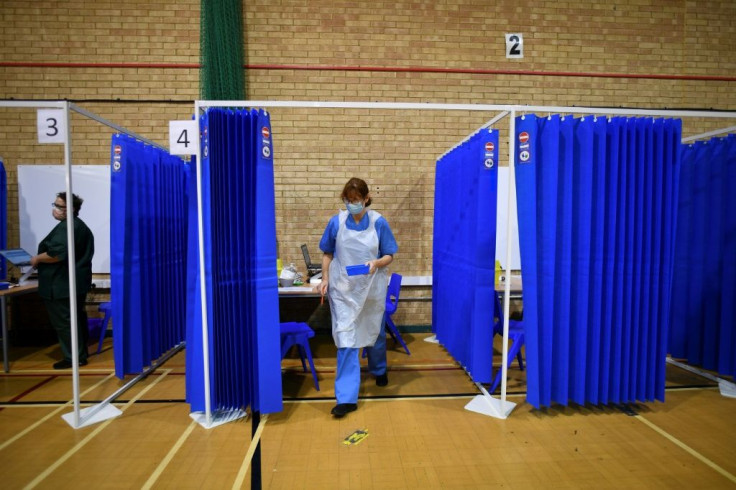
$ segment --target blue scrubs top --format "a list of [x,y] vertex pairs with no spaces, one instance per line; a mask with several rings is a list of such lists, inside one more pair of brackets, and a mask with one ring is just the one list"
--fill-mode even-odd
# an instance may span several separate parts
[[[398,250],[398,246],[391,229],[386,219],[382,216],[375,222],[375,227],[379,241],[379,248],[378,259],[385,255],[394,255]],[[325,253],[334,254],[336,241],[339,225],[338,215],[334,215],[329,221],[319,244],[320,249]],[[370,224],[369,215],[370,213],[366,212],[358,224],[350,215],[346,220],[346,228],[355,231],[362,231],[367,230]]]

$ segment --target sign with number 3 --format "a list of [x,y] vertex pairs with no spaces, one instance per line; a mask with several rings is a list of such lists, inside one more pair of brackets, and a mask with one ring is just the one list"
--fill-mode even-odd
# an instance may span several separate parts
[[66,122],[63,109],[43,109],[37,111],[37,120],[38,142],[42,144],[50,144],[65,143],[67,133]]

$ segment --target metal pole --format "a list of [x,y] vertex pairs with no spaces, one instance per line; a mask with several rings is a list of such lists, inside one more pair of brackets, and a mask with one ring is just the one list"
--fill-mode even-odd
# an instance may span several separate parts
[[67,207],[66,214],[67,236],[67,257],[68,263],[69,285],[70,329],[71,334],[73,395],[74,401],[74,427],[78,428],[80,424],[79,364],[79,352],[78,343],[79,333],[77,327],[78,318],[77,313],[76,278],[76,261],[74,231],[74,219],[71,154],[71,127],[69,113],[69,101],[64,102],[63,116],[66,130],[66,141],[64,145],[66,177],[66,201]]
[[[196,156],[196,166],[197,185],[198,231],[200,286],[200,290],[202,318],[203,371],[204,381],[205,411],[205,420],[206,426],[210,427],[212,420],[210,395],[209,352],[207,295],[205,273],[204,244],[202,189],[202,175],[201,142],[197,133]],[[199,121],[200,106],[199,101],[195,101],[195,120]]]
[[509,169],[508,199],[506,223],[507,230],[506,237],[506,279],[504,287],[504,309],[503,314],[504,318],[502,360],[501,400],[502,404],[506,403],[508,347],[508,337],[510,313],[511,275],[511,229],[510,225],[511,217],[511,209],[513,202],[513,195],[515,191],[514,169],[515,159],[515,118],[516,110],[510,111],[509,126],[509,159],[508,163]]

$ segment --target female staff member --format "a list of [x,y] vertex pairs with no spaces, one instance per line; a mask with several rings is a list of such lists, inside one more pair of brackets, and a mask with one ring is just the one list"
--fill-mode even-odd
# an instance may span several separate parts
[[[367,182],[357,178],[351,178],[344,187],[341,197],[347,208],[331,218],[320,242],[320,248],[324,253],[322,263],[323,278],[319,288],[322,295],[328,294],[331,309],[333,338],[337,347],[337,369],[335,389],[337,403],[331,412],[337,419],[356,409],[360,382],[360,348],[368,347],[369,370],[376,378],[376,385],[383,386],[387,385],[385,335],[383,320],[388,279],[386,268],[392,261],[398,247],[388,223],[380,213],[366,209],[372,204]],[[347,276],[346,266],[361,264],[369,266],[369,274]]]

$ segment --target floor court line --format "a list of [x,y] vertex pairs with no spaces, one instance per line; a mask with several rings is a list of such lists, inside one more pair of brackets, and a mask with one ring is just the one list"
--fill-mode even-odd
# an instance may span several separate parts
[[[104,421],[82,440],[63,455],[27,485],[23,490],[29,490],[34,488],[38,485],[65,462],[75,454],[98,434],[114,421],[114,418]],[[168,375],[169,370],[164,370],[151,384],[143,389],[140,393],[130,400],[127,404],[119,409],[123,412],[134,404],[137,399],[143,396],[159,382]]]
[[736,477],[732,474],[692,448],[647,419],[640,415],[635,415],[634,418],[635,418],[679,447],[694,457],[713,469],[732,482],[736,484]]
[[[2,450],[14,442],[30,432],[60,412],[66,409],[73,404],[73,400],[69,400],[65,404],[60,406],[56,409],[22,431],[6,441],[0,444],[0,450]],[[111,373],[109,376],[101,380],[83,392],[80,397],[90,392],[107,381],[109,379],[115,375]]]
[[243,463],[233,484],[232,489],[236,490],[241,488],[243,484],[254,453],[260,441],[261,435],[268,419],[268,414],[262,415],[258,426],[253,436],[247,452],[246,453]]
[[142,490],[149,490],[161,475],[178,451],[182,446],[197,425],[198,425],[196,421],[192,421],[176,442],[148,479],[142,487]]

